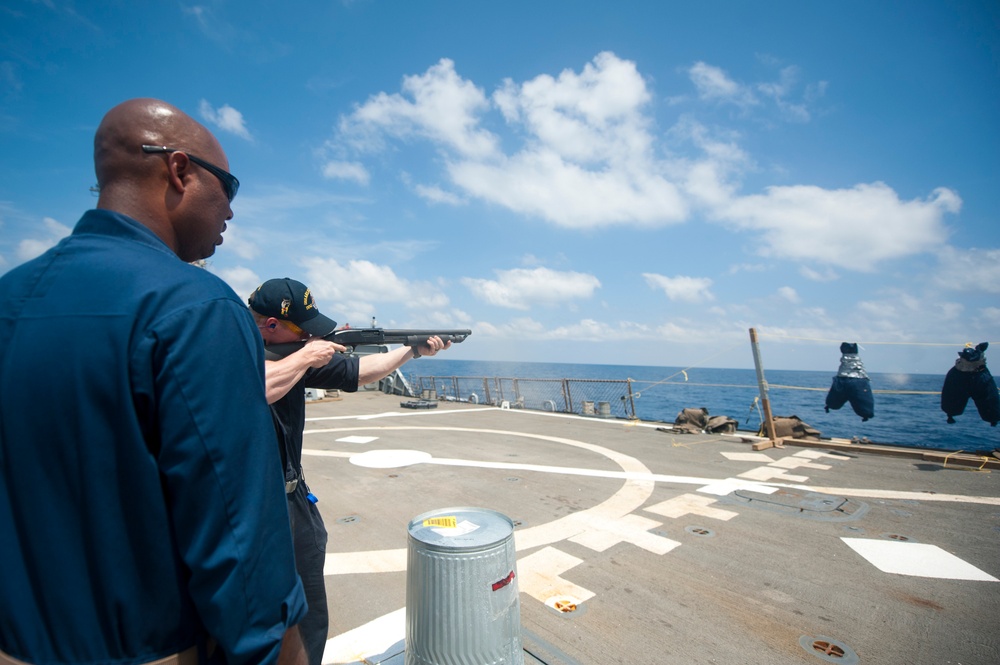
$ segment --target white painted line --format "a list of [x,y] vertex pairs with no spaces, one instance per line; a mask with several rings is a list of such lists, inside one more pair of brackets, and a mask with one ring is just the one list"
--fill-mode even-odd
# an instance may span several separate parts
[[[392,411],[377,414],[361,415],[327,416],[306,418],[305,422],[311,422],[345,420],[367,420],[383,418],[402,417],[410,417],[436,415],[468,413],[480,413],[482,410],[462,409],[445,409],[437,408],[428,410]],[[498,410],[492,407],[484,407],[485,410]]]
[[732,461],[757,462],[764,463],[766,464],[772,462],[772,458],[763,453],[755,452],[748,453],[744,452],[722,452],[721,454],[729,460]]
[[710,506],[718,500],[709,497],[692,494],[684,494],[648,507],[643,510],[674,519],[690,514],[694,514],[714,519],[726,521],[739,515],[738,513]]
[[405,639],[405,608],[401,608],[359,627],[327,640],[322,659],[323,665],[359,664],[379,661],[369,659],[373,655],[384,654]]
[[935,545],[866,539],[850,538],[845,537],[841,539],[856,552],[881,571],[889,573],[929,578],[996,582],[1000,580]]
[[830,465],[814,463],[804,458],[800,458],[793,456],[789,456],[770,463],[769,466],[778,468],[787,469],[806,468],[820,470],[828,470],[832,468]]
[[825,458],[843,461],[848,461],[852,459],[851,457],[842,455],[835,454],[812,450],[803,450],[796,453],[792,456],[810,459],[818,459]]
[[763,484],[737,478],[729,478],[716,481],[702,487],[698,488],[697,492],[722,496],[726,496],[735,491],[745,489],[753,491],[758,493],[769,494],[776,492],[779,488]]
[[[357,453],[352,452],[321,450],[312,450],[303,448],[302,455],[336,457],[349,458]],[[309,433],[309,430],[304,433]]]
[[336,440],[337,442],[355,444],[366,444],[378,440],[378,437],[370,436],[349,436],[337,439]]
[[768,466],[756,468],[738,475],[739,477],[762,482],[777,478],[790,482],[804,482],[808,480],[808,476],[801,476],[785,474],[783,470]]
[[369,551],[361,552],[329,553],[325,554],[324,571],[324,576],[369,573],[401,572],[406,570],[407,562],[407,549],[403,549]]
[[799,489],[838,496],[880,499],[921,501],[925,502],[929,501],[951,503],[964,503],[1000,506],[1000,497],[966,495],[940,494],[932,492],[902,491],[875,489],[832,487],[819,487],[793,484],[775,483],[777,487]]

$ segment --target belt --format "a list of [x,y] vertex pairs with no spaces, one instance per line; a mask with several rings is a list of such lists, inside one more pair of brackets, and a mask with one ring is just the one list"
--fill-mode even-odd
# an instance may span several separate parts
[[[198,665],[198,651],[197,647],[192,647],[182,652],[147,663],[146,665]],[[0,665],[29,665],[28,663],[16,659],[0,651]]]

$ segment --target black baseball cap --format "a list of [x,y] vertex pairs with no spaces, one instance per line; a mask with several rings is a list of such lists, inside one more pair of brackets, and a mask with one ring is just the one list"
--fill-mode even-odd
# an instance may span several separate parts
[[336,322],[320,313],[309,288],[300,282],[289,278],[270,279],[260,285],[248,299],[248,303],[251,309],[261,315],[289,321],[311,335],[324,336],[336,329]]

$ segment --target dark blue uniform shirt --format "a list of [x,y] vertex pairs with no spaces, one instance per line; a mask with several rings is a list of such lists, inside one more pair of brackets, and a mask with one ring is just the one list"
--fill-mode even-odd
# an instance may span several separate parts
[[213,639],[229,664],[275,662],[283,632],[303,616],[306,605],[295,569],[275,436],[264,393],[262,342],[246,307],[227,285],[206,271],[186,264],[144,226],[124,215],[98,210],[86,212],[71,235],[42,256],[0,277],[0,650],[29,663],[143,663]]

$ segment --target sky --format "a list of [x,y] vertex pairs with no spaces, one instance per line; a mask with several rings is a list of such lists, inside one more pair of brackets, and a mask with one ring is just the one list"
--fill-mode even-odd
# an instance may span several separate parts
[[447,352],[452,359],[695,367],[753,367],[749,329],[757,330],[764,368],[836,371],[841,341],[857,341],[869,372],[944,374],[965,343],[1000,342],[1000,3],[992,1],[573,1],[480,3],[297,0],[123,1],[4,0],[0,16],[0,274],[40,254],[70,233],[83,211],[95,207],[92,136],[106,110],[131,97],[157,97],[177,106],[214,131],[241,186],[224,240],[206,266],[244,298],[266,278],[291,277],[309,284],[324,314],[355,327],[470,328],[473,336]]

